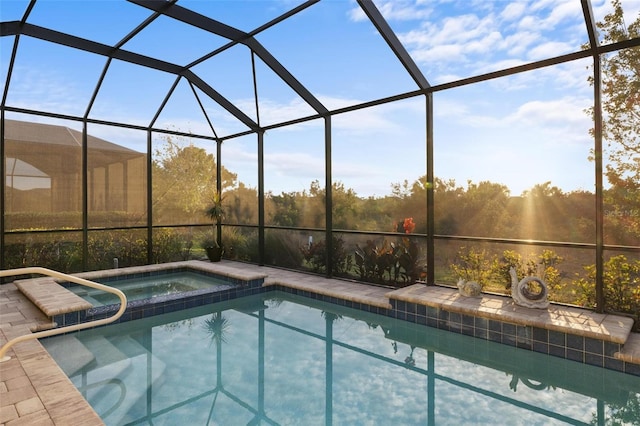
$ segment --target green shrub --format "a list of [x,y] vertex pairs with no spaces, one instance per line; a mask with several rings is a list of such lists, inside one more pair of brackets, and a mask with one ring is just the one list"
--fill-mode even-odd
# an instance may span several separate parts
[[462,279],[466,281],[476,281],[483,289],[490,282],[495,270],[495,264],[494,259],[490,258],[488,254],[485,250],[481,250],[477,251],[472,248],[461,247],[456,256],[455,261],[449,266],[457,279]]
[[303,261],[303,256],[298,247],[298,243],[287,233],[266,232],[265,235],[265,264],[294,269],[300,269]]
[[[623,255],[617,255],[609,258],[604,264],[603,283],[606,303],[605,310],[611,312],[627,313],[633,315],[636,319],[640,319],[640,260],[630,261]],[[594,307],[596,303],[595,281],[596,275],[596,268],[594,264],[583,267],[587,276],[578,278],[575,283],[579,290],[577,297],[579,303],[585,306]],[[636,321],[636,328],[639,326]]]

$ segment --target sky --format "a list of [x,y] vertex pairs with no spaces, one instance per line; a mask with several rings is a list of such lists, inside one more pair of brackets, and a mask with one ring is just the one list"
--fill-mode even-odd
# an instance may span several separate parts
[[[577,190],[594,191],[594,164],[587,160],[594,141],[589,137],[590,120],[585,111],[593,103],[588,78],[591,61],[587,59],[434,93],[434,157],[436,178],[453,179],[459,186],[486,181],[506,185],[514,196],[547,181],[567,192]],[[432,87],[446,83],[580,50],[588,38],[579,0],[476,1],[472,0],[378,0],[374,2]],[[416,85],[354,0],[324,0],[257,35],[256,40],[327,108],[333,110],[416,90]],[[332,117],[332,177],[361,196],[389,195],[392,183],[411,182],[426,174],[425,99],[418,97],[336,116]],[[183,78],[156,119],[152,121],[175,81],[175,76],[113,60],[88,114],[90,118],[225,137],[248,129],[200,91],[197,97]],[[87,112],[93,91],[107,62],[103,57],[21,36],[6,105],[81,117]],[[313,115],[315,111],[257,56],[252,57],[246,46],[236,45],[190,69],[262,126]],[[152,11],[121,0],[76,1],[38,0],[27,22],[113,46],[146,19]],[[324,121],[316,120],[265,132],[265,186],[274,193],[308,190],[314,179],[324,184]],[[123,49],[184,66],[227,43],[226,39],[163,16],[123,45]],[[180,5],[244,31],[251,31],[301,3],[288,0],[197,1],[179,0]],[[245,136],[224,141],[221,162],[249,187],[257,187],[256,136]],[[142,152],[147,148],[144,132],[90,124],[89,133]],[[20,20],[28,2],[24,0],[7,0],[0,7],[0,21]],[[15,37],[0,37],[0,81],[4,83]],[[8,112],[7,118],[47,122],[82,129],[76,122]],[[627,25],[640,17],[640,0],[622,0]],[[611,10],[610,0],[593,0],[592,8],[598,20]],[[191,137],[187,142],[215,152],[209,141]],[[210,128],[197,102],[201,102],[214,128]],[[251,68],[252,59],[257,67],[255,88]],[[258,94],[258,116],[253,95]]]

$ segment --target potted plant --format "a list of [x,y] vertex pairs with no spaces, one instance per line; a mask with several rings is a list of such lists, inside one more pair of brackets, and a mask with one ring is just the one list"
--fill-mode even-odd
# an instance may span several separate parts
[[224,215],[224,210],[222,204],[222,198],[220,192],[216,192],[213,196],[210,205],[206,208],[204,213],[212,222],[212,232],[203,238],[202,245],[205,250],[210,261],[215,262],[220,261],[223,253],[223,249],[218,242],[218,230],[220,222]]

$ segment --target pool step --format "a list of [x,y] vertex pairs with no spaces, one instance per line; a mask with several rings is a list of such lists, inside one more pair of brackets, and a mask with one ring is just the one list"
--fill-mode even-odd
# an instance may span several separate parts
[[43,340],[42,342],[48,352],[56,361],[68,377],[75,375],[88,365],[95,361],[95,355],[81,342],[74,335],[64,335],[53,339]]
[[82,339],[84,344],[96,355],[96,365],[91,368],[82,376],[78,375],[72,378],[73,382],[84,395],[100,416],[109,424],[126,424],[136,421],[140,413],[134,414],[132,410],[141,399],[146,400],[149,384],[157,390],[162,382],[165,369],[165,364],[151,353],[135,339],[127,336],[112,336],[108,338],[102,337],[94,337],[87,339]]
[[15,286],[36,306],[46,315],[51,318],[57,315],[86,310],[92,308],[91,304],[59,284],[53,278],[47,277],[35,279],[19,280],[14,282]]
[[124,424],[135,421],[130,411],[141,398],[146,398],[148,385],[152,384],[156,390],[162,383],[165,366],[164,362],[154,356],[138,341],[128,336],[105,336],[80,333],[76,335],[65,335],[42,340],[42,343],[65,373],[102,418],[109,423]]
[[615,354],[615,357],[621,360],[629,363],[640,364],[640,334],[636,333],[631,333],[627,339],[621,351]]

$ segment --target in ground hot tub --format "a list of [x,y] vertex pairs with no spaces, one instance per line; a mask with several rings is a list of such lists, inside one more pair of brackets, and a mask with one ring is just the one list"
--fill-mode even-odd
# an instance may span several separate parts
[[[242,277],[226,275],[222,272],[214,270],[208,263],[178,262],[161,265],[152,265],[145,267],[136,267],[105,271],[98,271],[77,275],[86,279],[117,288],[123,291],[127,297],[127,308],[123,315],[115,322],[123,322],[237,298],[261,293],[265,276],[250,276]],[[93,307],[85,311],[79,311],[54,316],[53,320],[60,326],[68,325],[105,318],[114,314],[119,308],[119,299],[111,294],[67,282],[61,282],[60,284],[92,304]]]

